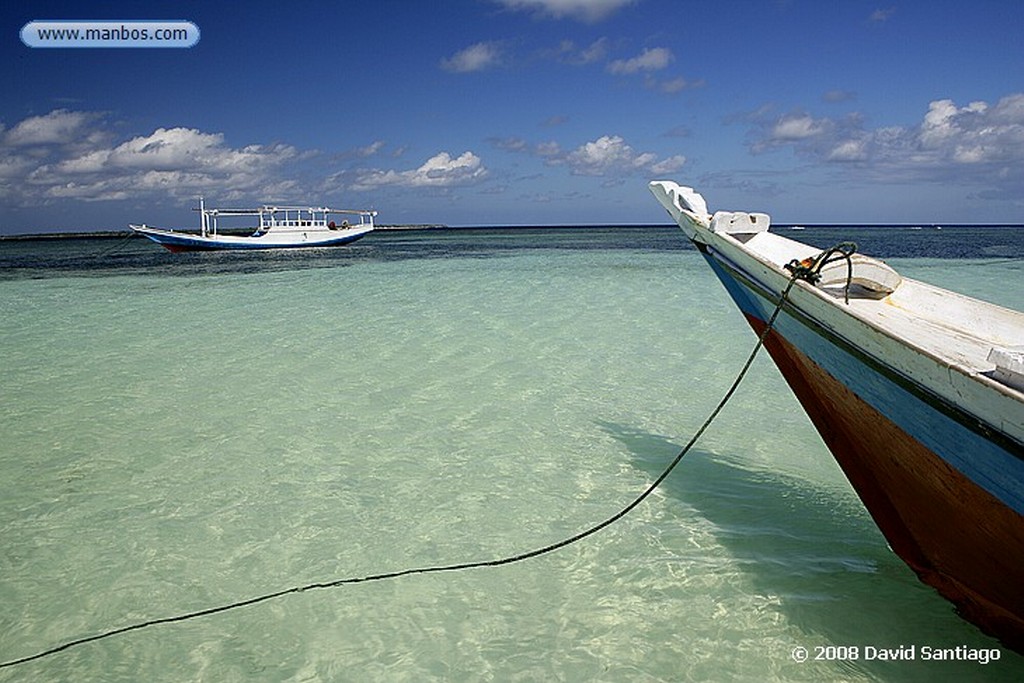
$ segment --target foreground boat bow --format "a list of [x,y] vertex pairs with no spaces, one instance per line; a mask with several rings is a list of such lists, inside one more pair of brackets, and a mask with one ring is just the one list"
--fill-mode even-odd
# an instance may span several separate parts
[[[961,615],[1016,650],[1024,652],[1024,346],[1024,314],[904,277],[880,260],[853,253],[823,266],[813,277],[795,282],[764,345],[894,551],[927,583],[956,605]],[[822,253],[821,249],[771,233],[767,214],[738,212],[709,213],[702,195],[670,181],[654,181],[650,190],[703,255],[753,329],[760,334],[798,267],[809,268]]]

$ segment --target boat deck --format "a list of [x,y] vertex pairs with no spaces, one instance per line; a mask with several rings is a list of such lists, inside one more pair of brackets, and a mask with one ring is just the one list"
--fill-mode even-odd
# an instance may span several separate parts
[[[1024,313],[976,299],[909,278],[902,278],[892,294],[879,298],[862,298],[851,293],[848,306],[851,313],[887,336],[901,339],[945,365],[984,383],[992,382],[1000,392],[1015,394],[1018,400],[1024,400],[1024,387],[992,378],[997,364],[989,357],[994,349],[1024,354]],[[775,269],[780,270],[789,262],[815,256],[821,249],[766,231],[749,234],[731,234],[722,236],[735,241]],[[818,292],[843,304],[844,295],[842,286],[816,286],[800,282],[805,289]],[[1024,432],[1024,425],[1017,424],[1017,434]]]
[[1024,314],[911,279],[904,279],[900,287],[892,294],[877,302],[855,300],[851,302],[865,317],[871,317],[934,355],[947,357],[957,365],[975,372],[991,370],[992,364],[987,357],[992,348],[1007,348],[1024,342],[1021,336],[1024,325]]

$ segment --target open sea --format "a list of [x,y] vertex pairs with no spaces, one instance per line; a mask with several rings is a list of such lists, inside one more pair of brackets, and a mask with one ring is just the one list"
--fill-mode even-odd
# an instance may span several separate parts
[[[113,629],[213,608],[296,587],[417,568],[503,558],[559,541],[617,513],[656,479],[725,393],[757,340],[707,266],[673,226],[379,231],[348,247],[320,250],[174,255],[143,239],[0,240],[0,661],[7,662]],[[893,554],[766,354],[761,354],[730,404],[664,484],[627,516],[590,538],[548,554],[514,564],[306,590],[202,617],[133,630],[0,670],[0,681],[849,681],[1024,680],[1024,659],[965,622]],[[1018,309],[1024,305],[1024,228],[774,228],[823,248],[850,238],[906,275]],[[985,655],[989,662],[926,659],[931,647]],[[882,660],[883,649],[903,653],[905,660]]]

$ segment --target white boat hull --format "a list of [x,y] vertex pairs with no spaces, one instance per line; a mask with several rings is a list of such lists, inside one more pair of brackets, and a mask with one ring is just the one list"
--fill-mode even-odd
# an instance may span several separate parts
[[224,235],[205,235],[154,228],[146,226],[130,225],[132,230],[150,239],[173,252],[223,250],[246,250],[325,247],[344,245],[360,239],[373,230],[373,225],[360,225],[334,229],[294,230],[276,230],[265,233],[246,236]]

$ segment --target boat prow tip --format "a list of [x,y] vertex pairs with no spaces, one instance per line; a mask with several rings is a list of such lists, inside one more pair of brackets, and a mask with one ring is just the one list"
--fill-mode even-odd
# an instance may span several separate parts
[[673,181],[661,180],[657,180],[649,182],[649,189],[652,193],[675,220],[682,218],[707,228],[711,217],[708,211],[706,202],[702,195],[695,191],[692,187],[682,186]]

